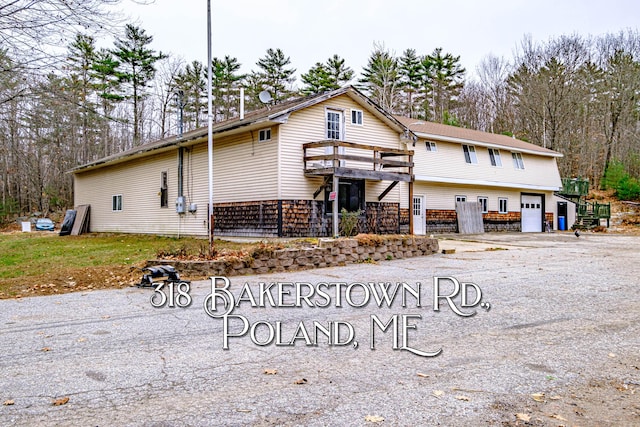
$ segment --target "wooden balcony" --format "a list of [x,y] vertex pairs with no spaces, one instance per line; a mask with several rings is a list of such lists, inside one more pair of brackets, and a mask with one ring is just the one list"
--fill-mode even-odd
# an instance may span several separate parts
[[340,178],[360,179],[384,181],[394,181],[413,182],[413,150],[394,149],[335,140],[326,140],[303,144],[304,154],[304,172],[306,176],[334,176]]

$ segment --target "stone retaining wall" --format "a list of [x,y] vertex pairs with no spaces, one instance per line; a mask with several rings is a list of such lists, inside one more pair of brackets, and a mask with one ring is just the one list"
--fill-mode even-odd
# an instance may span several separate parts
[[437,239],[414,236],[364,236],[363,238],[341,239],[320,239],[318,247],[264,251],[250,259],[235,258],[231,259],[208,261],[154,260],[147,261],[147,266],[158,265],[173,265],[182,277],[201,277],[246,275],[299,270],[346,265],[351,263],[398,259],[428,255],[438,252],[439,247]]

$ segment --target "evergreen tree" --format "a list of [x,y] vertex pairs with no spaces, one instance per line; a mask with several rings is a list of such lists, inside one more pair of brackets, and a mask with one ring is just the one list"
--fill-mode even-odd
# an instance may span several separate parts
[[95,103],[90,99],[94,88],[91,71],[96,55],[95,42],[92,36],[77,33],[76,37],[69,47],[67,59],[69,63],[69,74],[66,79],[66,83],[70,90],[67,92],[69,97],[68,101],[77,107],[77,112],[74,116],[78,117],[81,135],[78,139],[81,143],[80,154],[80,163],[86,163],[95,152],[92,146],[95,145],[95,140],[90,142],[94,137],[90,133],[96,134],[95,123]]
[[122,71],[122,80],[131,86],[131,93],[130,98],[133,102],[133,136],[134,146],[140,142],[140,103],[146,96],[145,90],[155,74],[155,62],[167,56],[161,53],[156,54],[154,50],[147,48],[154,38],[146,34],[145,30],[127,23],[125,30],[125,37],[122,39],[116,39],[115,44],[116,49],[112,52],[119,58]]
[[341,58],[337,55],[333,55],[325,64],[318,62],[311,68],[307,74],[303,74],[301,77],[306,86],[300,92],[305,95],[325,92],[339,88],[352,79],[354,73],[350,67],[345,66],[345,60]]
[[257,65],[261,70],[260,75],[263,90],[268,90],[271,94],[275,103],[285,100],[290,93],[287,86],[294,82],[295,78],[294,74],[297,69],[291,68],[285,68],[291,63],[290,58],[285,56],[281,49],[274,50],[269,48],[265,57],[258,60]]
[[231,57],[227,55],[224,59],[220,60],[214,59],[214,62],[218,61],[216,68],[219,72],[219,77],[217,82],[220,101],[221,113],[225,119],[229,119],[233,114],[238,104],[239,92],[239,83],[244,79],[242,75],[237,74],[241,66],[236,57]]
[[450,53],[442,54],[442,48],[436,48],[432,54],[424,57],[422,61],[422,65],[424,70],[424,77],[423,90],[426,96],[426,100],[424,104],[424,108],[426,119],[440,122],[444,122],[445,118],[445,111],[451,112],[455,106],[455,102],[463,86],[465,69],[460,65],[460,56],[454,56]]
[[200,120],[207,105],[206,96],[207,85],[206,78],[206,71],[202,63],[194,60],[191,64],[187,64],[184,70],[177,75],[175,84],[177,89],[183,91],[184,115],[183,119],[187,129],[197,128],[201,126]]
[[362,89],[382,108],[391,113],[395,113],[400,97],[400,88],[401,84],[397,59],[381,45],[375,45],[374,50],[369,58],[367,65],[363,68],[362,77],[359,81],[362,85]]
[[421,59],[416,53],[415,49],[406,49],[403,53],[399,60],[399,69],[402,91],[404,95],[402,113],[410,117],[416,117],[416,106],[419,101],[419,94],[423,81],[423,69],[421,63]]
[[105,49],[101,49],[96,52],[91,69],[92,82],[99,101],[102,127],[101,135],[102,145],[102,155],[105,156],[112,154],[115,150],[115,145],[111,139],[111,131],[110,122],[112,119],[112,113],[118,103],[122,101],[124,97],[121,92],[121,84],[122,80],[121,73],[117,70],[120,64],[109,50]]

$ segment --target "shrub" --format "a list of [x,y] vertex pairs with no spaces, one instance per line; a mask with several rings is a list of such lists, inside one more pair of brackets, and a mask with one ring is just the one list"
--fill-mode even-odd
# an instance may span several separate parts
[[343,207],[341,211],[340,230],[340,234],[347,237],[350,237],[357,234],[358,224],[359,217],[362,212],[360,209],[354,212],[349,212]]

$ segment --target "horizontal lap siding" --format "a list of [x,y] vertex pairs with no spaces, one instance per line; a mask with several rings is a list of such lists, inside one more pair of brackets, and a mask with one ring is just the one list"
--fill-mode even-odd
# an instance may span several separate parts
[[[393,148],[404,148],[404,144],[400,143],[398,133],[346,95],[342,95],[314,106],[292,113],[286,124],[280,126],[280,147],[281,165],[280,199],[312,199],[314,193],[322,183],[322,178],[308,178],[304,176],[303,151],[302,144],[326,139],[325,118],[325,112],[327,108],[342,110],[344,115],[345,140],[349,142]],[[379,182],[367,181],[365,197],[367,201],[377,201],[377,196],[391,183],[386,181]],[[363,110],[363,125],[351,125],[351,109]],[[383,199],[384,202],[399,202],[400,192],[398,186]],[[347,154],[356,154],[356,151],[347,149]],[[372,156],[372,152],[367,153],[363,152],[358,154]],[[322,200],[323,193],[319,193],[317,200]],[[372,164],[368,164],[365,168],[372,169]],[[351,162],[345,166],[357,166]]]
[[415,148],[415,174],[419,175],[461,179],[490,181],[499,183],[503,182],[544,186],[562,186],[555,158],[531,155],[526,153],[522,153],[525,170],[518,170],[514,168],[511,151],[500,149],[500,155],[503,167],[495,167],[491,166],[488,148],[475,146],[478,164],[469,164],[465,162],[465,158],[461,144],[436,141],[437,151],[427,153],[424,140],[419,140]]
[[258,142],[258,131],[248,132],[232,137],[221,139],[214,139],[214,203],[268,200],[277,199],[277,164],[278,142],[278,127],[274,125],[271,129],[271,140]]
[[[78,174],[75,177],[75,205],[91,204],[91,231],[166,234],[176,234],[181,227],[186,228],[185,221],[180,219],[175,210],[175,200],[177,196],[177,156],[176,151],[156,155]],[[160,183],[162,171],[168,171],[168,208],[160,208]],[[123,194],[123,209],[119,212],[112,212],[112,195]]]
[[423,183],[416,183],[414,187],[414,195],[425,195],[425,201],[426,209],[433,210],[455,210],[455,196],[466,196],[468,202],[475,202],[479,196],[488,197],[488,211],[498,211],[499,207],[498,198],[508,198],[508,211],[520,211],[520,191],[508,189],[504,190],[486,187],[464,186],[430,185]]

